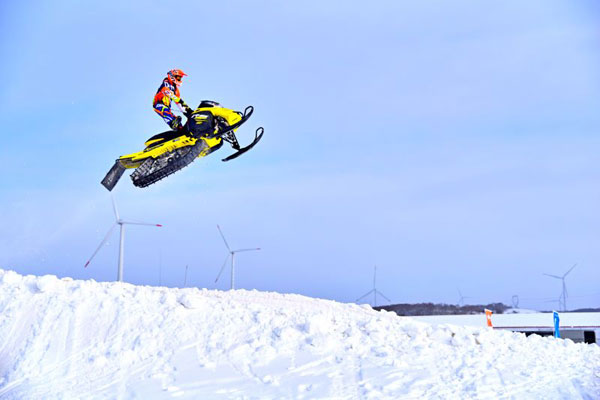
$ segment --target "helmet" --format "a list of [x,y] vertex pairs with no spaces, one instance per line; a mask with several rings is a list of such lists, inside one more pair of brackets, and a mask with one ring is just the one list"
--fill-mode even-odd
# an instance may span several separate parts
[[181,84],[181,80],[183,76],[188,76],[184,72],[179,69],[172,69],[174,70],[170,70],[167,74],[167,78],[170,83],[174,85],[178,86]]

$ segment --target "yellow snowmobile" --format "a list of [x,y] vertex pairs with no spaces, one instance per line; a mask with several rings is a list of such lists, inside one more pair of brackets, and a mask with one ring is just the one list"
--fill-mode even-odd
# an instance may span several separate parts
[[262,137],[265,130],[261,127],[256,129],[254,140],[246,147],[240,147],[234,132],[253,114],[253,106],[247,106],[243,113],[222,107],[215,101],[202,101],[196,110],[187,116],[188,120],[182,129],[163,132],[152,137],[145,142],[145,149],[139,152],[126,155],[119,157],[111,169],[100,183],[107,189],[112,190],[126,169],[136,169],[130,176],[135,186],[140,187],[146,187],[185,167],[199,157],[203,157],[217,150],[222,146],[224,141],[229,143],[236,152],[225,158],[221,161],[229,161],[250,150]]

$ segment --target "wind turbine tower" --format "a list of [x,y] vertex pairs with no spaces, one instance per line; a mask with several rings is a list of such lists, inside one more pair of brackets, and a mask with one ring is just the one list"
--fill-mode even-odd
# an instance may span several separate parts
[[89,265],[92,260],[102,247],[108,240],[112,232],[117,225],[120,226],[120,241],[119,250],[118,267],[117,280],[122,283],[123,279],[123,258],[124,254],[125,232],[125,225],[141,225],[159,227],[163,226],[160,224],[154,224],[141,222],[127,221],[120,218],[114,197],[111,196],[115,218],[115,223],[111,227],[106,235],[98,247],[87,262],[84,267],[85,269]]
[[568,296],[565,280],[566,276],[575,268],[577,264],[574,264],[564,275],[560,276],[549,274],[544,273],[543,276],[544,275],[558,279],[562,280],[562,292],[560,297],[559,298],[559,306],[562,310],[563,311],[567,311],[567,307],[566,300]]
[[374,270],[373,285],[373,289],[368,292],[356,300],[357,303],[364,298],[368,296],[372,293],[374,297],[373,307],[377,306],[377,296],[378,294],[389,302],[391,303],[391,300],[384,295],[384,294],[377,290],[376,285],[376,283],[377,267],[375,265]]
[[231,258],[231,287],[230,285],[231,290],[235,289],[235,254],[239,252],[254,251],[262,250],[259,248],[251,248],[232,250],[228,244],[222,231],[219,225],[216,225],[222,238],[229,253],[225,260],[215,281],[215,283],[218,281],[225,267],[230,256]]

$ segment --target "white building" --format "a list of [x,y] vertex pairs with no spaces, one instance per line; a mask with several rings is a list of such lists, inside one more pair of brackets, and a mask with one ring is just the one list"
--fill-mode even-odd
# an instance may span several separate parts
[[[498,314],[493,314],[491,319],[494,329],[503,329],[518,332],[522,332],[526,334],[553,335],[554,326],[553,313],[533,313],[528,313]],[[568,338],[576,342],[595,343],[600,344],[600,313],[596,312],[590,313],[566,313],[559,313],[560,321],[560,336],[563,338]],[[487,326],[486,316],[483,313],[478,315],[455,315],[421,316],[409,317],[436,325],[445,324],[473,326]]]

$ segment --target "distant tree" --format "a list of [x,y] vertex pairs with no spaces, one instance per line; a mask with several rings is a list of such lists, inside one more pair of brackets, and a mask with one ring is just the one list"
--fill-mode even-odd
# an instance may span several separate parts
[[496,314],[501,314],[511,307],[501,303],[493,303],[485,305],[470,305],[460,306],[448,304],[420,303],[412,304],[405,303],[401,304],[397,304],[374,307],[377,310],[383,310],[395,312],[397,315],[404,316],[444,315],[477,314],[481,314],[485,308],[492,310]]

